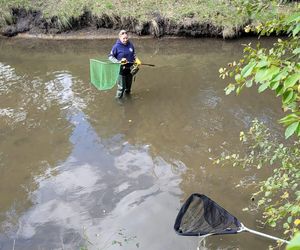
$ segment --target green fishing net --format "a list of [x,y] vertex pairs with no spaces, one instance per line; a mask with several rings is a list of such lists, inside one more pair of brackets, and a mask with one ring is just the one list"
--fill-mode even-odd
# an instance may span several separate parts
[[120,68],[120,64],[116,63],[113,63],[107,59],[108,60],[102,60],[90,59],[90,78],[91,82],[97,89],[101,90],[105,90],[113,88],[117,81],[119,74]]

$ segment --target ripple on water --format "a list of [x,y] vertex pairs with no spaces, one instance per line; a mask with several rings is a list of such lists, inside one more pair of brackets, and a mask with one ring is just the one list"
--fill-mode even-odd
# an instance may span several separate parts
[[72,75],[70,72],[66,71],[56,71],[49,75],[49,77],[54,78],[49,81],[45,83],[45,88],[47,92],[46,97],[46,99],[55,100],[57,100],[61,105],[71,109],[77,110],[81,110],[86,107],[84,100],[74,93],[74,92],[73,88],[75,84],[81,84],[81,81]]
[[11,87],[19,82],[22,78],[21,76],[16,75],[15,70],[14,68],[9,65],[4,64],[0,62],[0,93],[4,94],[8,94],[8,92],[12,91]]
[[21,122],[25,120],[26,120],[27,112],[20,110],[16,110],[11,108],[1,109],[0,107],[0,117],[2,117],[6,120],[7,124],[11,125],[15,125],[13,124]]

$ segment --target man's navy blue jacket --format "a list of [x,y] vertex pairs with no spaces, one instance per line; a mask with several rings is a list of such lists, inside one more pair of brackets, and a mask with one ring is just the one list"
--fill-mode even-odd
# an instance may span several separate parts
[[120,74],[122,75],[126,75],[130,73],[130,67],[132,66],[135,59],[135,50],[133,45],[129,40],[126,45],[124,44],[118,39],[115,44],[114,44],[110,53],[109,57],[113,57],[117,59],[119,62],[122,58],[126,58],[129,63],[121,66]]

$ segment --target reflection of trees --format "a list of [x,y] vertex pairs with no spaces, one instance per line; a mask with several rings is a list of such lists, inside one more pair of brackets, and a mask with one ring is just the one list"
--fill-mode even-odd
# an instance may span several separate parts
[[[71,132],[72,128],[66,118],[66,114],[62,113],[62,106],[57,99],[53,99],[49,98],[51,93],[46,89],[42,79],[29,76],[27,64],[19,64],[16,70],[9,65],[0,63],[0,69],[3,74],[0,75],[0,88],[5,91],[0,91],[0,139],[0,171],[1,175],[0,188],[0,195],[1,199],[0,208],[0,222],[7,218],[13,223],[21,212],[25,210],[31,203],[28,194],[36,188],[36,183],[34,179],[41,174],[50,166],[56,166],[60,160],[64,160],[70,153],[70,143],[68,139]],[[15,72],[23,72],[18,76]]]

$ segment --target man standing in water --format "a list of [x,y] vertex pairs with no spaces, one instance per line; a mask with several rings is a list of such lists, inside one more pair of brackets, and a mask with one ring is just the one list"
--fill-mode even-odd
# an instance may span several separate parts
[[131,68],[135,62],[136,58],[135,50],[133,45],[129,40],[127,32],[128,31],[122,30],[119,33],[119,38],[113,46],[111,51],[109,55],[109,60],[115,63],[121,63],[119,75],[117,82],[117,89],[116,98],[122,98],[125,91],[125,94],[130,94],[133,77],[131,73]]

